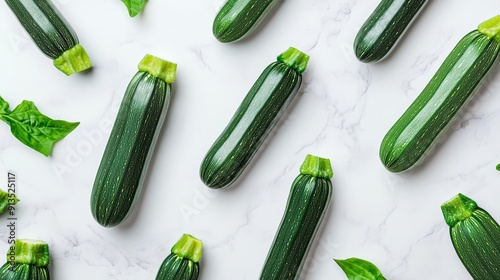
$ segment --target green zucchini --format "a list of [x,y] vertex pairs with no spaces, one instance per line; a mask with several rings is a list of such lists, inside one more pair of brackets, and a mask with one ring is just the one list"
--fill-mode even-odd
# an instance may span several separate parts
[[78,37],[73,29],[60,13],[50,0],[5,0],[14,14],[38,47],[44,54],[53,60],[54,66],[65,74],[69,75],[89,69],[92,66],[90,60],[85,50],[79,43]]
[[7,252],[7,261],[0,269],[0,279],[5,280],[50,280],[50,275],[48,267],[50,261],[49,246],[44,242],[39,240],[25,239],[17,239]]
[[400,172],[408,170],[422,161],[457,116],[478,90],[490,72],[495,69],[499,60],[500,42],[500,15],[479,25],[478,29],[470,32],[462,38],[448,56],[427,85],[420,94],[403,114],[389,130],[382,141],[379,153],[381,161],[390,172]]
[[161,59],[147,54],[139,64],[139,70],[131,80],[127,88],[121,104],[94,181],[91,197],[91,207],[92,213],[97,222],[103,226],[108,227],[115,226],[124,221],[131,211],[140,193],[157,140],[160,130],[165,119],[171,96],[171,83],[175,80],[176,64]]
[[275,237],[268,254],[260,276],[260,280],[275,280],[280,279],[285,280],[298,279],[302,268],[315,236],[330,203],[333,190],[331,180],[333,174],[329,159],[317,157],[308,154],[300,169],[300,175],[297,176],[292,184],[284,214]]
[[382,0],[376,8],[363,24],[356,36],[354,42],[354,51],[357,58],[361,61],[367,63],[380,61],[384,58],[394,49],[398,42],[416,17],[428,1],[426,0]]
[[446,222],[450,228],[450,237],[455,250],[459,258],[472,277],[477,280],[500,280],[500,226],[487,211],[479,207],[475,201],[462,194],[459,194],[442,205],[441,208]]
[[161,265],[157,274],[156,280],[196,280],[199,276],[199,263],[202,256],[202,241],[188,234],[184,234],[174,246],[172,247],[171,252],[165,259]]
[[272,129],[283,114],[297,93],[302,81],[302,73],[306,68],[309,56],[294,48],[290,48],[278,56],[277,61],[266,67],[247,94],[227,126],[208,151],[201,165],[200,172],[201,179],[208,187],[216,189],[227,187],[238,178],[255,154]]
[[0,214],[4,212],[5,210],[9,210],[10,207],[18,203],[21,200],[10,190],[7,192],[4,191],[0,189]]
[[217,14],[214,20],[212,30],[214,35],[219,41],[224,43],[237,41],[242,39],[252,33],[266,16],[272,9],[279,0],[227,0]]

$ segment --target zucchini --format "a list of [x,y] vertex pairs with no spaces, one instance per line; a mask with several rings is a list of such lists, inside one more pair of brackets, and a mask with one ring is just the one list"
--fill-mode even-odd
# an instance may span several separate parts
[[381,161],[390,172],[400,172],[408,170],[422,161],[460,112],[472,98],[488,75],[496,66],[499,60],[500,42],[500,16],[497,16],[479,25],[478,29],[470,32],[462,38],[448,56],[427,85],[416,99],[390,129],[382,140],[379,153]]
[[49,245],[40,240],[24,239],[17,239],[7,252],[7,261],[0,269],[0,279],[5,280],[50,280],[50,275],[48,267],[50,262]]
[[283,114],[297,93],[302,81],[302,73],[306,68],[309,56],[294,48],[290,48],[279,56],[276,61],[266,67],[245,97],[227,126],[208,151],[200,167],[200,177],[206,186],[216,189],[227,187],[238,178],[255,154],[272,129]]
[[455,250],[461,261],[472,277],[477,280],[496,280],[500,279],[500,226],[487,211],[479,207],[475,201],[460,193],[441,206],[442,211],[444,218],[450,229],[450,237]]
[[363,24],[356,36],[354,42],[354,51],[357,58],[362,62],[368,63],[380,61],[384,58],[394,49],[398,42],[416,17],[428,1],[426,0],[382,0],[376,8]]
[[10,190],[7,192],[4,191],[0,189],[0,214],[4,212],[5,210],[9,210],[12,209],[12,206],[18,203],[21,200]]
[[227,0],[217,14],[214,20],[212,29],[213,33],[217,40],[226,43],[241,40],[253,32],[272,9],[279,0]]
[[300,174],[295,179],[292,184],[284,214],[260,275],[260,280],[275,280],[280,279],[284,280],[299,279],[300,273],[315,236],[330,202],[333,190],[331,180],[333,174],[329,159],[317,157],[308,154],[300,169]]
[[183,234],[183,235],[176,244],[172,247],[171,252],[165,259],[161,265],[157,274],[156,280],[196,280],[199,276],[199,263],[202,256],[202,241],[188,234]]
[[85,50],[79,43],[78,37],[73,29],[60,13],[50,0],[6,0],[8,5],[21,24],[41,51],[47,56],[53,60],[54,66],[68,76],[75,73],[83,71],[91,67],[91,62]]
[[175,80],[176,64],[161,59],[148,54],[143,59],[138,66],[139,70],[131,80],[127,88],[121,104],[94,181],[91,197],[91,210],[94,217],[99,224],[106,227],[115,226],[124,221],[131,211],[140,193],[157,140],[158,136],[166,115],[171,96],[171,83]]

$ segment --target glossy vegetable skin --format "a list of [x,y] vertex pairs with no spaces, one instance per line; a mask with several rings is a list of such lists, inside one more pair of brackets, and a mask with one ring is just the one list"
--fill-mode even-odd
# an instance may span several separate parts
[[357,58],[364,63],[377,62],[383,59],[392,51],[411,24],[428,1],[426,0],[382,0],[360,29],[357,34],[354,41],[354,51]]
[[221,42],[232,42],[240,40],[252,33],[276,4],[279,0],[227,0],[217,14],[214,20],[212,30],[215,37]]
[[241,174],[254,156],[263,142],[269,134],[296,95],[303,79],[301,74],[305,69],[309,56],[293,48],[291,48],[278,57],[278,61],[271,63],[261,74],[245,97],[227,126],[208,151],[200,167],[200,176],[205,185],[211,188],[217,189],[226,187],[233,183]]
[[284,280],[299,279],[301,270],[306,259],[318,229],[329,206],[333,190],[331,179],[333,175],[329,159],[308,155],[304,161],[300,169],[300,174],[295,179],[291,187],[285,211],[273,242],[271,246],[260,276],[260,280]]
[[450,228],[450,236],[452,243],[459,258],[470,274],[476,280],[495,280],[500,279],[500,226],[488,212],[478,206],[476,202],[463,194],[459,194],[442,205],[441,208],[446,222]]
[[97,222],[103,226],[108,227],[116,226],[126,219],[132,210],[141,191],[161,128],[165,119],[171,96],[171,84],[175,78],[176,64],[161,59],[147,54],[139,65],[139,70],[132,79],[127,88],[121,104],[100,164],[96,176],[91,196],[91,207],[92,213]]
[[78,37],[73,29],[52,3],[50,0],[6,0],[6,2],[27,32],[41,51],[47,56],[52,59],[55,67],[67,75],[69,75],[89,69],[92,66],[90,60],[85,50],[79,43]]
[[410,169],[422,161],[457,116],[478,90],[482,82],[487,78],[489,73],[495,68],[499,61],[500,41],[498,34],[500,30],[500,15],[483,23],[475,30],[463,37],[448,56],[427,85],[420,94],[386,134],[380,146],[380,158],[385,167],[392,172],[402,172]]
[[156,280],[194,280],[198,279],[200,270],[199,265],[202,255],[202,248],[203,246],[202,241],[188,234],[184,234],[178,242],[172,247],[171,252],[162,263],[156,276]]

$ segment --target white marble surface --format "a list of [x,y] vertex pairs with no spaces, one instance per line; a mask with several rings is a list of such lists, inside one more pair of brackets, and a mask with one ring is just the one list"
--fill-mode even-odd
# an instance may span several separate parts
[[[14,106],[25,99],[34,101],[41,111],[52,117],[82,122],[76,130],[56,145],[51,157],[46,158],[17,141],[4,123],[0,125],[0,171],[4,189],[8,170],[16,171],[18,178],[17,237],[42,239],[49,243],[52,257],[51,272],[54,280],[107,279],[154,279],[159,265],[182,233],[189,233],[203,240],[205,246],[200,279],[213,280],[257,279],[283,212],[289,188],[305,155],[309,153],[330,158],[335,175],[332,180],[335,191],[331,204],[301,277],[310,280],[347,279],[332,258],[358,257],[374,262],[388,279],[423,279],[462,280],[471,279],[453,250],[440,209],[441,204],[460,192],[473,198],[500,221],[500,174],[494,167],[500,160],[500,133],[497,129],[500,122],[500,71],[496,71],[442,141],[420,167],[404,174],[393,174],[385,170],[378,158],[378,148],[385,133],[421,90],[459,39],[482,21],[496,15],[500,6],[497,0],[468,1],[464,0],[439,0],[429,3],[390,57],[378,64],[367,65],[356,61],[352,51],[352,43],[357,30],[379,1],[336,0],[282,1],[252,36],[238,43],[220,44],[211,33],[212,21],[223,0],[160,1],[150,0],[142,14],[130,19],[120,0],[54,0],[74,28],[95,66],[90,73],[67,77],[57,71],[29,39],[4,2],[0,3],[0,95]],[[147,52],[178,63],[174,94],[143,192],[131,218],[116,228],[103,228],[94,221],[90,213],[89,198],[94,178],[121,98],[138,62]],[[227,189],[214,191],[204,186],[197,175],[201,160],[261,71],[291,45],[312,56],[300,92],[295,101],[237,184]],[[0,253],[6,252],[8,235],[6,215],[0,221]]]

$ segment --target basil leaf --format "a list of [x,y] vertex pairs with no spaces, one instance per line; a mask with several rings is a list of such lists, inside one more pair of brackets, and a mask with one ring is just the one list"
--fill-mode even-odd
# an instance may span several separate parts
[[126,6],[128,10],[130,17],[135,17],[143,8],[146,2],[146,0],[122,0],[122,1]]
[[386,279],[375,265],[367,261],[361,259],[355,258],[351,258],[344,260],[339,260],[333,259],[341,268],[345,273],[349,280],[386,280]]
[[[62,139],[66,136],[78,126],[80,122],[74,122],[72,123],[61,120],[54,120],[46,116],[40,112],[33,102],[24,100],[23,102],[16,107],[13,111],[3,115],[2,119],[10,125],[12,134],[21,142],[46,156],[50,155],[54,143]],[[1,104],[0,102],[0,108],[4,108]]]

